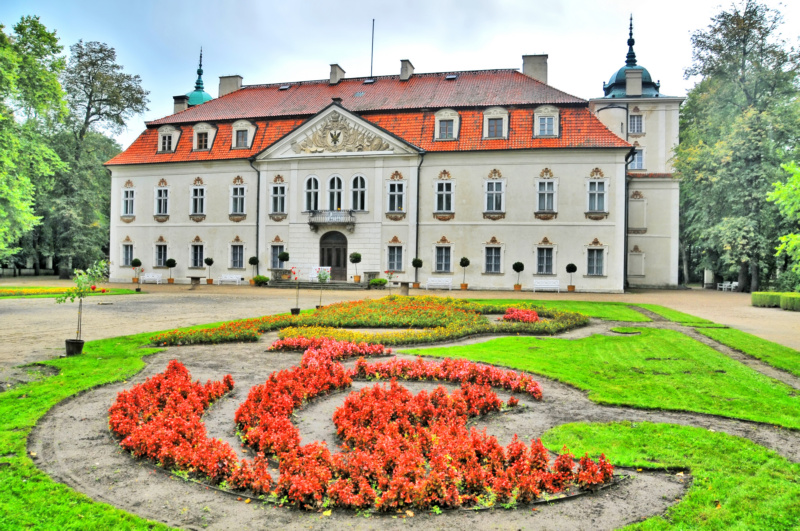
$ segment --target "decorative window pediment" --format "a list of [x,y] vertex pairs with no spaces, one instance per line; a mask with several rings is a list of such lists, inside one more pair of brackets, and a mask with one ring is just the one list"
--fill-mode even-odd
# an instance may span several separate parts
[[550,105],[544,105],[534,109],[533,134],[534,137],[542,137],[546,138],[557,137],[560,135],[560,116],[558,107]]
[[182,130],[178,128],[168,125],[158,128],[158,144],[157,151],[160,153],[170,153],[175,152]]
[[217,128],[211,124],[203,122],[193,126],[193,150],[198,151],[208,151],[212,148],[216,134]]
[[506,109],[499,107],[492,107],[484,111],[483,116],[483,139],[508,139],[509,115]]
[[460,116],[454,109],[443,109],[435,113],[435,119],[434,140],[457,140],[459,136],[460,126]]
[[231,149],[249,149],[252,145],[256,130],[256,126],[248,120],[238,120],[232,124],[231,145]]

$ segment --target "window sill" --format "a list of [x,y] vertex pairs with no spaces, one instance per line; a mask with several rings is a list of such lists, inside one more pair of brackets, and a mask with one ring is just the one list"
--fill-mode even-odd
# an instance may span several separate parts
[[482,275],[495,276],[501,276],[505,273],[501,272],[485,272],[485,271],[481,273]]
[[157,222],[161,223],[165,222],[169,220],[169,215],[154,215],[154,220]]
[[250,149],[250,146],[235,146],[231,147],[231,150],[246,150]]
[[247,269],[244,267],[229,267],[228,270],[239,271],[243,271]]
[[433,271],[432,274],[437,275],[454,275],[454,272],[450,271]]
[[583,275],[583,278],[607,278],[607,275]]
[[206,217],[206,215],[204,214],[190,214],[189,217],[192,221],[199,222],[203,221]]
[[270,219],[277,222],[281,222],[287,218],[287,214],[283,213],[272,213],[268,215]]
[[119,218],[125,223],[130,223],[134,221],[135,221],[135,215],[123,215]]
[[454,211],[449,213],[443,212],[434,212],[433,215],[434,218],[440,221],[446,221],[454,219],[455,215]]
[[207,149],[193,149],[192,152],[209,152],[212,150],[209,148],[205,148]]
[[551,220],[557,218],[557,211],[535,211],[534,215],[536,219],[545,220]]
[[459,139],[457,138],[435,138],[434,141],[437,142],[443,142],[456,141]]
[[175,152],[175,150],[168,150],[164,151],[160,150],[155,153],[157,154],[174,154]]
[[246,219],[246,214],[229,214],[229,220],[235,222],[240,222]]
[[534,135],[533,139],[534,138],[551,139],[556,139],[560,137],[560,135],[556,134],[553,135]]
[[495,220],[504,219],[505,217],[505,212],[501,212],[497,211],[499,212],[483,212],[483,217],[484,219]]
[[152,269],[170,269],[166,266],[153,266]]
[[193,270],[206,270],[206,267],[202,266],[191,266],[186,269]]
[[538,273],[538,272],[533,274],[536,278],[552,277],[556,277],[558,276],[554,273]]
[[387,212],[385,215],[386,218],[393,221],[400,221],[406,218],[406,212]]
[[496,137],[482,137],[483,142],[484,141],[499,140],[508,140],[508,137],[506,136],[500,136]]
[[586,211],[585,214],[586,219],[599,220],[600,220],[608,218],[609,214],[608,212],[594,211]]

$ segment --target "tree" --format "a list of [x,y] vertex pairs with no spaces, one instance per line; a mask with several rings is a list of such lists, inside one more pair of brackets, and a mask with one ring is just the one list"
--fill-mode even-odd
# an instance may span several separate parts
[[768,200],[776,204],[785,218],[790,221],[792,228],[790,232],[781,236],[777,251],[778,255],[786,254],[792,260],[792,270],[796,277],[792,283],[798,284],[797,279],[800,279],[800,169],[795,162],[782,166],[791,175],[786,183],[778,182],[773,184],[774,189],[768,196]]

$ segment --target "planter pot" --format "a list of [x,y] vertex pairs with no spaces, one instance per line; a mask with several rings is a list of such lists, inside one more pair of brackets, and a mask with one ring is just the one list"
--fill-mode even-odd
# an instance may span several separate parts
[[72,356],[81,354],[84,344],[84,340],[72,339],[65,340],[66,352],[66,356]]
[[134,284],[138,284],[139,280],[139,278],[138,277],[134,277],[133,276],[132,281]]
[[514,290],[517,291],[521,291],[522,286],[520,285],[522,284],[515,284],[514,286]]
[[254,279],[250,279],[249,282],[252,287],[253,285],[254,287],[255,283]]
[[282,274],[281,277],[284,280],[289,280],[291,277],[291,275],[289,274]]
[[316,309],[319,310],[325,307],[322,305],[316,305]]
[[206,279],[207,284],[209,285],[213,285],[213,279]]
[[412,288],[417,289],[419,289],[420,285],[420,283],[419,282],[416,282],[412,283]]
[[567,286],[568,292],[574,292],[575,290],[575,286],[573,285],[569,285]]
[[170,278],[167,279],[168,284],[174,284],[174,280],[176,279]]
[[468,285],[467,283],[463,283],[459,286],[461,286],[461,290],[466,290],[468,289]]
[[136,287],[135,290],[135,292],[139,293],[140,291],[141,293],[141,287]]
[[300,313],[300,308],[291,308],[290,310],[292,315],[299,315]]
[[361,276],[359,275],[354,275],[353,279],[354,281],[354,283],[360,283],[361,281]]

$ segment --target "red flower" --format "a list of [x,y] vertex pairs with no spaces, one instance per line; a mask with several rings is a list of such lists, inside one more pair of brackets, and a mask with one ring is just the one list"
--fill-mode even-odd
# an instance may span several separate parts
[[96,288],[96,286],[94,285],[93,286],[92,284],[91,289],[93,292]]

